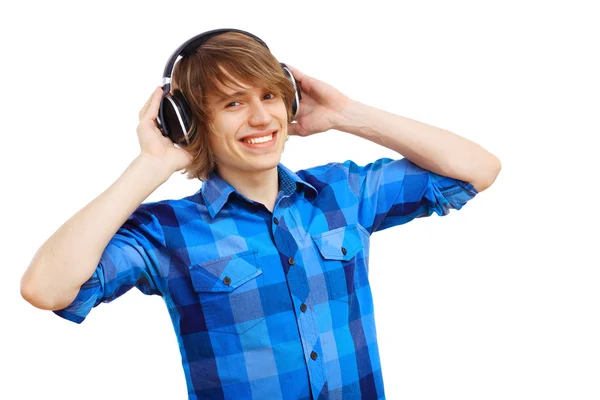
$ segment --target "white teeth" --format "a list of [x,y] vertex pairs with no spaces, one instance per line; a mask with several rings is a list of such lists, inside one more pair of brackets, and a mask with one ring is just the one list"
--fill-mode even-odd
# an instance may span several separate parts
[[264,143],[269,141],[272,140],[273,136],[273,134],[270,134],[270,135],[262,137],[249,139],[244,139],[243,141],[247,143],[253,144]]

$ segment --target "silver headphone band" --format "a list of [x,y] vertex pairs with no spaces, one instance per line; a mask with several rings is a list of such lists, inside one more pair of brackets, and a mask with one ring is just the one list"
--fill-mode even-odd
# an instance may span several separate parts
[[294,89],[294,93],[296,105],[296,111],[294,114],[293,118],[295,121],[295,119],[299,112],[300,108],[300,100],[298,94],[298,90],[296,81],[291,71],[287,66],[283,66],[284,69],[288,72],[291,79],[290,79],[293,85]]
[[175,103],[170,96],[165,97],[171,104],[177,116],[177,118],[184,134],[184,137],[186,142],[189,146],[188,134],[183,120],[180,114],[179,109],[176,105]]

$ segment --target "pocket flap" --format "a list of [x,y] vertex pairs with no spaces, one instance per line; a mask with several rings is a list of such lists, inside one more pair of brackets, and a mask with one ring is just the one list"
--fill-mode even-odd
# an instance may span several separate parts
[[257,256],[258,249],[251,249],[243,252],[207,261],[193,265],[189,267],[190,275],[195,292],[229,292],[246,282],[262,274],[259,260]]
[[338,228],[315,235],[311,236],[323,257],[327,259],[338,260],[349,260],[357,254],[362,249],[363,244],[358,227],[356,224]]

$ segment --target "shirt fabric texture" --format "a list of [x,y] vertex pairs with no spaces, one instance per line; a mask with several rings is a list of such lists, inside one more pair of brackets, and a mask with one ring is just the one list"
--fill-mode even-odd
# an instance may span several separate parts
[[278,164],[279,191],[272,214],[263,204],[247,199],[214,172],[195,194],[181,199],[142,203],[117,232],[104,250],[96,270],[70,305],[53,313],[76,323],[82,323],[93,307],[110,302],[135,287],[145,294],[162,296],[169,312],[180,350],[189,399],[385,399],[372,296],[369,282],[369,251],[371,234],[434,213],[441,216],[461,207],[478,193],[470,183],[442,176],[420,168],[406,159],[381,158],[362,167],[349,160],[292,172],[282,164]]

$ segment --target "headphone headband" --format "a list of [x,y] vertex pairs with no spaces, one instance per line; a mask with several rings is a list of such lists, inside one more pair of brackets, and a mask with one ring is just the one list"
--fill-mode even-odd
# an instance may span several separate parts
[[170,83],[170,79],[172,74],[174,65],[179,56],[184,56],[191,53],[211,38],[226,32],[238,32],[253,38],[263,45],[265,48],[269,49],[265,42],[256,36],[248,32],[237,29],[216,29],[214,30],[208,31],[195,36],[188,40],[176,49],[170,57],[165,67],[163,74],[163,85]]

